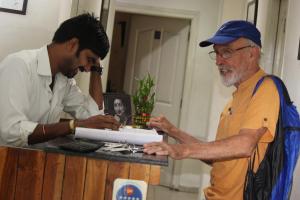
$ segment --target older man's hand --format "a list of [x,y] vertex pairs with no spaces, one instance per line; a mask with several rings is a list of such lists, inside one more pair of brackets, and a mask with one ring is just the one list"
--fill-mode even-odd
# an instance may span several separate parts
[[173,124],[169,122],[167,118],[164,116],[160,116],[158,117],[154,117],[150,118],[149,123],[148,121],[148,126],[155,128],[159,130],[161,130],[170,135],[171,137],[172,135],[172,129],[175,129],[176,128]]
[[152,143],[144,144],[144,153],[150,154],[163,155],[167,155],[174,159],[183,159],[188,157],[188,146],[184,144],[170,144],[163,142],[154,142]]

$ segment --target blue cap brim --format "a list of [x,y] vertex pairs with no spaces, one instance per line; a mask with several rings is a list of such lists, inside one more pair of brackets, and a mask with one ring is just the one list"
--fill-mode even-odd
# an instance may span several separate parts
[[200,42],[199,45],[201,47],[205,47],[209,46],[213,44],[219,44],[221,45],[229,43],[239,38],[227,36],[215,36],[211,38],[210,38],[207,40]]

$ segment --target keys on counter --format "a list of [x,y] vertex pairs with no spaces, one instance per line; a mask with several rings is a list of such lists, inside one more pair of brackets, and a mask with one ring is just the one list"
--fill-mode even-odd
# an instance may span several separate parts
[[113,143],[105,142],[103,147],[101,147],[101,150],[106,151],[116,152],[127,153],[143,153],[143,146],[131,144],[115,143]]

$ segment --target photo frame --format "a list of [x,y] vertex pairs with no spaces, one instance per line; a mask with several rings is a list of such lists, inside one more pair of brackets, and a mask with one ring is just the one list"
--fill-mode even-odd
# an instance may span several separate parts
[[0,11],[3,12],[7,12],[17,14],[26,15],[27,1],[29,0],[0,0]]
[[118,121],[123,125],[130,125],[132,124],[132,120],[131,101],[131,96],[126,94],[120,93],[105,93],[103,94],[104,98],[104,113],[107,114],[114,116],[114,118]]
[[258,0],[250,0],[249,2],[248,0],[247,7],[247,11],[246,20],[249,22],[253,23],[255,26],[257,21],[258,4]]

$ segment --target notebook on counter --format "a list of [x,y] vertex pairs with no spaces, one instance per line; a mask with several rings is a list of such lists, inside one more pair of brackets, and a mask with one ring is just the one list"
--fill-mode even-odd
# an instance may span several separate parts
[[158,134],[155,129],[148,130],[144,129],[130,128],[127,127],[121,128],[118,131],[102,129],[98,129],[82,128],[78,127],[75,131],[75,138],[84,138],[94,140],[98,140],[112,142],[133,144],[142,145],[146,143],[155,142],[159,142],[163,141],[163,136]]

